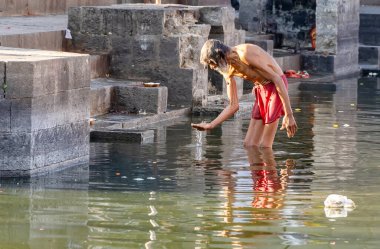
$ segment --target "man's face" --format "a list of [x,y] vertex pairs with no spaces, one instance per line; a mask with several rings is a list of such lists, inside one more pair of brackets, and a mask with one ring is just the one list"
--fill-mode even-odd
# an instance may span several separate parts
[[211,69],[216,71],[223,75],[228,74],[228,64],[226,62],[222,63],[220,63],[220,65],[217,64],[213,62],[211,62],[208,64]]

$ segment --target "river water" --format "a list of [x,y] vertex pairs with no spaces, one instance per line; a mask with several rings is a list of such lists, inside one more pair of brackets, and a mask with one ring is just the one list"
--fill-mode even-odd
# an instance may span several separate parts
[[[285,132],[278,131],[273,149],[244,149],[242,143],[249,121],[249,115],[229,120],[210,132],[200,132],[190,128],[190,123],[213,119],[209,117],[186,118],[164,126],[154,127],[156,134],[155,143],[141,144],[91,143],[90,164],[31,179],[1,179],[0,198],[0,248],[108,248],[286,248],[378,248],[380,244],[380,179],[380,78],[358,79],[347,79],[328,84],[318,83],[290,84],[289,89],[293,109],[299,128],[297,135],[291,139],[287,138]],[[325,210],[323,202],[330,193],[344,195],[356,202],[356,209]]]

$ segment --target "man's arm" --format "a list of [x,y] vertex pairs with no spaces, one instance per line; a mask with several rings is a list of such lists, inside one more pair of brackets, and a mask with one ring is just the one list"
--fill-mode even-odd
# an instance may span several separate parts
[[212,129],[226,120],[239,110],[239,103],[237,91],[236,83],[235,79],[231,76],[226,79],[225,79],[227,83],[227,95],[229,100],[229,104],[213,121],[209,123],[191,124],[193,128],[195,128],[199,130],[208,130]]

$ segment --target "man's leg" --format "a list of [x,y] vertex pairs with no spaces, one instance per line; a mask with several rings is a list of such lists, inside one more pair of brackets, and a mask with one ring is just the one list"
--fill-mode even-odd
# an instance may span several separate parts
[[262,121],[263,120],[251,118],[247,133],[246,134],[244,141],[244,145],[245,147],[256,146],[260,146],[260,143],[262,139],[264,129],[264,125]]
[[273,142],[277,131],[279,119],[277,119],[277,120],[269,124],[265,124],[264,127],[262,136],[262,140],[260,141],[260,145],[261,147],[272,148]]

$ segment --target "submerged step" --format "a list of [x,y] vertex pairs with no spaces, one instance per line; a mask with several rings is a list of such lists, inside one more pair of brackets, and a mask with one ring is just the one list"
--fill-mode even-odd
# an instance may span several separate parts
[[91,131],[90,136],[90,141],[93,142],[125,142],[150,143],[154,141],[154,131],[152,130],[147,130],[143,131],[139,130],[117,129],[105,129],[103,130],[95,130]]

